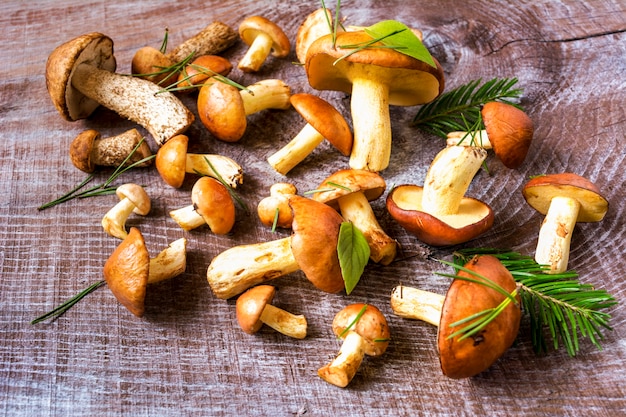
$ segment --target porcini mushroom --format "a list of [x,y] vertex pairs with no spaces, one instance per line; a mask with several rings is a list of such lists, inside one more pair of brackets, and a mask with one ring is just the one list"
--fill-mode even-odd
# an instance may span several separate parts
[[203,86],[200,90],[197,100],[199,116],[204,126],[218,139],[228,142],[235,142],[241,139],[247,128],[247,116],[267,109],[276,109],[287,110],[291,105],[289,99],[291,95],[290,87],[281,80],[272,79],[258,81],[241,91],[231,85],[220,82]]
[[243,172],[242,167],[229,157],[216,154],[196,154],[187,152],[189,139],[186,135],[177,135],[171,139],[157,151],[155,163],[157,169],[162,179],[169,185],[175,188],[179,188],[182,186],[186,173],[191,173],[205,175],[217,178],[221,177],[230,187],[235,188],[243,182]]
[[259,285],[249,289],[239,296],[236,303],[236,316],[239,324],[243,331],[249,334],[256,333],[265,324],[282,334],[298,339],[304,339],[307,334],[307,323],[306,318],[302,315],[296,315],[279,308],[271,304],[275,295],[276,291],[275,287],[268,285]]
[[254,72],[258,71],[266,60],[270,53],[275,57],[281,58],[287,56],[290,51],[290,41],[281,28],[273,22],[261,16],[252,16],[243,20],[239,26],[239,34],[242,39],[250,47],[239,63],[238,68],[245,72]]
[[292,236],[268,242],[236,246],[226,250],[214,257],[207,269],[207,279],[214,294],[221,299],[228,299],[255,285],[301,270],[314,286],[325,292],[336,293],[344,288],[344,284],[337,252],[339,228],[343,220],[335,210],[326,205],[304,197],[294,195],[288,200],[293,212]]
[[561,173],[534,177],[524,186],[522,193],[527,203],[536,210],[546,216],[541,226],[535,256],[536,263],[549,266],[547,273],[555,274],[565,272],[568,265],[571,241],[576,222],[598,222],[602,220],[608,210],[609,203],[602,195],[597,186],[587,179],[573,173]]
[[376,218],[369,202],[378,198],[384,193],[386,186],[384,179],[377,173],[364,170],[347,169],[335,172],[323,181],[312,196],[314,200],[330,205],[339,210],[344,219],[353,223],[355,227],[362,232],[370,247],[370,258],[375,262],[387,265],[395,259],[397,248],[397,242],[385,233]]
[[447,145],[477,146],[487,149],[492,149],[505,166],[512,169],[518,168],[525,159],[533,139],[534,127],[531,119],[521,110],[511,104],[500,102],[488,102],[482,107],[481,112],[484,129],[473,132],[463,132],[455,131],[448,134]]
[[391,297],[391,307],[395,314],[401,317],[425,321],[438,327],[437,343],[441,368],[446,376],[457,379],[474,376],[490,367],[512,344],[517,336],[521,319],[521,311],[519,302],[509,302],[496,317],[478,332],[469,337],[463,338],[463,333],[457,335],[460,321],[487,310],[496,308],[506,299],[505,295],[485,284],[490,281],[511,294],[516,290],[516,283],[511,274],[497,258],[489,255],[473,257],[465,266],[468,271],[462,270],[458,272],[457,276],[479,281],[474,283],[463,279],[454,279],[445,296],[406,286],[398,286],[393,289]]
[[77,37],[57,47],[49,56],[46,66],[46,85],[53,103],[63,118],[69,121],[87,118],[98,106],[102,105],[124,117],[129,119],[145,127],[158,144],[163,144],[174,135],[184,132],[194,120],[194,116],[177,97],[170,93],[161,91],[160,87],[148,81],[129,76],[115,74],[116,62],[113,52],[113,41],[108,36],[94,32]]
[[226,187],[216,179],[209,177],[201,177],[194,185],[192,189],[192,204],[176,210],[171,211],[170,215],[183,229],[188,231],[207,224],[213,234],[226,234],[230,232],[235,222],[235,208],[234,203],[230,194]]
[[[144,141],[142,135],[134,128],[118,135],[102,138],[100,132],[93,129],[86,130],[79,134],[71,143],[69,152],[71,161],[76,168],[87,173],[91,173],[95,171],[97,167],[117,167],[126,161],[127,166],[138,162],[152,155],[149,145]],[[152,161],[151,159],[135,165],[139,167],[145,167],[151,165]]]
[[193,60],[193,61],[182,69],[178,76],[178,80],[176,86],[178,91],[186,91],[199,89],[203,85],[213,83],[215,75],[227,76],[232,69],[232,64],[226,58],[216,55],[201,55]]
[[391,152],[391,129],[389,113],[389,105],[410,106],[427,103],[440,95],[444,87],[444,75],[441,67],[435,60],[436,68],[389,48],[365,48],[346,57],[346,53],[355,51],[343,47],[371,42],[373,38],[363,31],[337,33],[334,42],[332,34],[323,36],[312,43],[308,50],[305,67],[309,83],[316,90],[336,90],[351,94],[351,110],[354,133],[354,142],[350,159],[350,168],[363,169],[379,172],[388,166]]
[[119,302],[123,305],[133,314],[138,317],[142,317],[145,310],[145,298],[147,285],[175,277],[183,273],[186,268],[186,239],[182,238],[173,242],[156,257],[151,259],[146,248],[144,239],[139,229],[132,227],[126,238],[120,243],[106,262],[103,271],[107,285]]
[[144,188],[136,184],[128,183],[119,186],[116,190],[116,194],[120,201],[106,213],[102,220],[102,226],[107,233],[112,236],[124,240],[127,236],[127,232],[125,226],[126,221],[132,212],[144,216],[148,214],[151,208],[151,204],[150,199]]
[[482,234],[492,226],[495,217],[489,205],[465,195],[471,181],[486,157],[486,152],[483,148],[458,146],[450,146],[439,152],[432,162],[427,173],[423,187],[409,184],[396,186],[387,196],[386,207],[391,216],[404,228],[424,243],[435,246],[453,245],[466,242]]
[[258,203],[257,210],[258,217],[262,224],[269,227],[291,228],[293,218],[293,214],[289,204],[289,198],[297,193],[297,189],[295,185],[288,183],[275,183],[270,188],[270,195],[264,198]]
[[293,168],[308,156],[325,138],[345,156],[349,155],[352,147],[353,137],[348,124],[342,115],[328,102],[314,95],[303,93],[290,96],[291,104],[307,123],[293,139],[286,145],[267,159],[270,165],[278,172],[285,175]]
[[390,332],[386,319],[380,310],[372,305],[357,303],[348,306],[341,310],[333,319],[332,328],[335,335],[343,340],[339,353],[331,362],[318,370],[318,375],[327,382],[342,388],[347,386],[353,378],[358,370],[365,355],[372,356],[380,356],[386,351],[390,340]]

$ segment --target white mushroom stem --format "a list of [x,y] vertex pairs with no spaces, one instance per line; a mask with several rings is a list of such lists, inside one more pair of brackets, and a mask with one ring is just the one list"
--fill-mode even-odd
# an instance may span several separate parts
[[204,217],[197,213],[196,209],[193,205],[189,205],[175,210],[170,211],[170,217],[183,229],[187,231],[192,230],[206,224]]
[[243,102],[245,114],[250,115],[266,109],[288,109],[291,105],[289,99],[291,95],[291,88],[281,80],[273,79],[268,79],[259,81],[251,85],[240,91]]
[[305,316],[293,314],[270,304],[266,304],[261,314],[260,319],[263,323],[284,335],[298,339],[304,339],[307,334],[307,322]]
[[273,41],[270,35],[263,32],[258,32],[258,33],[244,56],[239,63],[238,66],[243,72],[255,72],[259,70],[269,55],[273,45]]
[[185,272],[186,268],[186,247],[187,241],[184,237],[172,242],[172,243],[155,257],[150,259],[148,282],[148,284],[152,284],[175,277]]
[[354,132],[354,141],[349,163],[350,167],[354,169],[362,169],[377,172],[384,170],[389,165],[392,137],[389,110],[389,88],[386,83],[381,81],[364,76],[352,80],[351,112]]
[[458,131],[449,132],[447,135],[447,141],[446,139],[447,146],[471,146],[480,147],[484,149],[492,149],[492,145],[490,141],[486,129],[481,130],[472,132]]
[[243,182],[243,168],[236,162],[228,157],[216,154],[200,154],[186,153],[186,160],[185,171],[188,173],[198,174],[210,176],[219,180],[220,176],[231,188],[235,188]]
[[267,159],[270,165],[280,174],[285,175],[293,168],[306,158],[317,146],[323,142],[324,138],[314,127],[307,123],[295,137],[286,145]]
[[343,341],[342,345],[338,354],[333,361],[318,370],[318,375],[327,382],[339,387],[346,387],[354,377],[362,362],[365,354],[365,347],[366,343],[363,337],[354,331],[348,331]]
[[149,81],[134,77],[117,74],[84,63],[76,66],[72,80],[72,86],[89,98],[124,117],[139,124],[148,130],[158,144],[162,144],[174,135],[184,132],[194,120],[194,116],[175,95],[168,92],[162,92],[160,87]]
[[392,291],[390,304],[394,313],[400,317],[414,319],[423,321],[438,327],[440,322],[441,313],[443,306],[445,296],[411,287],[403,286],[397,286]]
[[461,146],[451,146],[445,148],[437,154],[430,166],[425,178],[421,205],[422,211],[438,217],[457,214],[462,200],[473,178],[481,166],[487,155],[487,151],[481,148]]
[[540,229],[538,241],[535,256],[536,262],[543,265],[548,265],[551,269],[546,272],[554,274],[565,272],[568,264],[571,240],[574,229],[580,208],[580,204],[577,199],[561,196],[556,196],[551,199],[550,205],[545,218]]
[[214,294],[221,299],[228,299],[257,284],[277,278],[296,271],[300,268],[291,250],[291,238],[287,237],[273,241],[255,244],[235,246],[217,255],[211,262],[207,270],[207,279]]
[[125,222],[137,206],[128,198],[123,198],[108,211],[103,218],[101,224],[105,231],[111,236],[124,240],[128,234],[125,228]]
[[352,222],[357,229],[362,232],[370,247],[370,258],[375,262],[387,265],[395,259],[397,246],[396,241],[387,235],[381,227],[374,214],[370,204],[365,195],[361,192],[353,192],[338,199],[339,208],[343,218],[347,221]]

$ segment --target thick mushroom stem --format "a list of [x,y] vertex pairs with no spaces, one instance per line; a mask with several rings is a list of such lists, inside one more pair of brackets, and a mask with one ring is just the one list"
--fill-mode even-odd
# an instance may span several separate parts
[[345,220],[353,223],[355,227],[361,231],[366,239],[370,248],[370,258],[375,262],[385,265],[387,265],[395,259],[397,248],[397,242],[386,234],[378,222],[374,214],[370,204],[363,192],[354,192],[340,197],[337,201],[342,215]]
[[170,211],[170,217],[184,230],[189,231],[199,227],[206,224],[204,217],[197,213],[196,209],[193,205],[189,205],[184,207]]
[[323,142],[324,138],[314,127],[307,123],[295,137],[286,145],[267,159],[270,165],[279,173],[285,175],[293,168],[306,158],[317,146]]
[[243,182],[243,169],[239,164],[230,158],[219,154],[200,154],[186,153],[185,173],[199,174],[209,176],[219,180],[220,178],[230,187],[235,188]]
[[186,268],[186,247],[187,241],[184,237],[177,240],[172,242],[171,242],[167,248],[163,250],[154,258],[150,259],[148,279],[148,284],[151,284],[173,278],[185,272]]
[[479,147],[485,149],[492,149],[491,140],[490,142],[486,129],[471,132],[459,131],[455,131],[447,133],[447,141],[446,139],[447,146],[472,146]]
[[181,62],[193,53],[195,57],[203,55],[211,55],[218,54],[234,44],[237,40],[237,33],[230,26],[218,21],[211,23],[195,35],[177,46],[174,50],[166,54],[167,57],[175,62]]
[[213,258],[207,270],[207,279],[214,294],[221,299],[228,299],[257,284],[277,278],[296,271],[300,269],[291,249],[291,238],[287,237],[277,240],[255,244],[236,246],[226,250]]
[[[140,147],[136,150],[137,157],[133,158],[126,163],[130,164],[133,163],[133,159],[140,160],[151,155],[150,149],[147,143],[141,141],[144,137],[134,128],[117,135],[94,140],[93,148],[91,154],[94,165],[101,166],[117,167],[124,162],[135,148],[141,142]],[[137,165],[142,167],[150,165],[152,161],[147,161]]]
[[438,327],[440,322],[441,312],[444,304],[445,296],[411,287],[401,285],[394,288],[391,295],[390,304],[392,309],[395,314],[401,317],[420,320]]
[[287,336],[299,339],[304,339],[307,334],[307,322],[304,315],[296,315],[270,304],[266,304],[261,314],[260,319],[262,322],[275,330]]
[[352,80],[351,112],[353,121],[354,141],[349,163],[351,168],[368,170],[376,172],[382,171],[388,166],[390,157],[392,140],[389,107],[389,88],[386,83],[367,77],[357,77]]
[[339,387],[346,387],[354,377],[360,366],[365,355],[366,342],[363,337],[354,331],[348,331],[345,337],[339,352],[337,356],[328,364],[318,370],[318,375],[327,382]]
[[259,32],[254,39],[248,50],[237,66],[244,72],[255,72],[259,70],[269,55],[273,45],[273,39],[267,34],[263,32]]
[[170,138],[185,131],[190,126],[194,119],[193,115],[176,96],[168,92],[162,92],[160,87],[148,81],[136,78],[113,73],[88,64],[84,63],[76,66],[72,81],[72,86],[89,98],[124,117],[141,125],[150,133],[158,144],[163,144]]
[[289,99],[291,95],[291,90],[289,86],[282,81],[277,79],[265,79],[257,82],[247,87],[240,92],[243,102],[244,110],[246,115],[250,115],[266,109],[278,109],[287,110],[291,105]]
[[571,240],[574,229],[579,213],[581,205],[577,199],[561,196],[556,196],[552,198],[548,211],[540,229],[538,241],[535,256],[536,263],[550,266],[548,273],[555,274],[565,272],[568,264]]

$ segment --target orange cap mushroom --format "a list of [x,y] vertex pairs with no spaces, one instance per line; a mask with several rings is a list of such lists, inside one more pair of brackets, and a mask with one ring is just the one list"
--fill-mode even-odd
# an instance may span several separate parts
[[275,183],[270,188],[270,196],[263,198],[259,203],[257,207],[257,214],[262,224],[269,227],[291,228],[293,219],[293,214],[289,204],[289,198],[297,193],[297,189],[293,184],[287,183]]

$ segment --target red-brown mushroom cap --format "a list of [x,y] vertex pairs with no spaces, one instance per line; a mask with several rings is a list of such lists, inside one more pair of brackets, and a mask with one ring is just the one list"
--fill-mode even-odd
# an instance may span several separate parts
[[344,283],[337,252],[337,247],[339,231],[343,219],[332,207],[307,198],[295,195],[290,198],[289,203],[294,215],[292,226],[293,232],[291,239],[291,247],[293,255],[300,268],[313,285],[325,292],[334,293],[341,291],[344,287]]
[[339,337],[348,330],[354,331],[365,339],[365,353],[370,356],[379,356],[383,354],[389,345],[390,337],[390,331],[386,319],[380,310],[372,305],[360,303],[356,303],[347,306],[335,315],[332,325],[333,332]]
[[602,195],[598,187],[589,180],[574,173],[560,173],[538,176],[533,178],[525,185],[522,191],[524,197],[528,204],[541,213],[545,215],[548,211],[552,199],[557,196],[563,196],[572,198],[576,200],[580,203],[578,214],[577,222],[597,222],[602,220],[608,210],[609,203]]
[[148,252],[145,246],[144,239],[138,228],[132,227],[128,235],[114,251],[105,264],[103,271],[106,283],[111,291],[121,304],[125,306],[131,313],[138,317],[143,317],[146,288],[148,283],[150,260]]
[[201,87],[202,84],[210,78],[217,74],[219,75],[226,76],[232,71],[232,65],[229,60],[218,55],[201,55],[196,58],[181,71],[178,76],[178,85],[176,86],[183,88],[193,86]]
[[496,155],[506,167],[513,169],[517,168],[522,164],[525,159],[531,144],[534,132],[534,127],[531,119],[521,110],[512,105],[501,102],[489,102],[484,105],[481,111],[482,118],[489,140]]
[[[448,337],[459,329],[451,324],[487,309],[496,307],[505,299],[504,295],[482,284],[456,279],[451,285],[446,295],[441,314],[441,318],[438,330],[438,349],[443,373],[450,378],[464,378],[473,376],[487,369],[513,344],[518,334],[521,317],[520,303],[510,303],[497,317],[478,333],[463,340],[458,339],[462,336]],[[510,293],[516,288],[516,283],[511,274],[496,257],[488,255],[475,257],[466,264],[466,268],[492,281]],[[474,279],[478,277],[461,270],[457,275]]]
[[72,142],[70,146],[70,159],[75,167],[84,172],[89,173],[95,171],[95,164],[91,156],[95,141],[101,137],[100,133],[97,130],[89,129],[80,133]]
[[238,89],[230,85],[220,82],[204,85],[200,90],[197,101],[199,117],[206,128],[218,139],[228,142],[235,142],[239,140],[245,132],[247,125],[246,113],[242,97]]
[[251,334],[256,333],[262,326],[261,316],[266,305],[271,303],[276,292],[275,287],[268,285],[259,285],[249,289],[238,297],[236,304],[236,316],[239,324],[244,332]]
[[261,16],[251,16],[242,21],[238,28],[240,36],[247,45],[251,45],[258,34],[263,33],[267,34],[272,40],[272,55],[276,57],[283,57],[287,56],[290,50],[290,42],[288,38],[280,27],[271,21]]
[[226,234],[231,230],[235,222],[235,206],[231,196],[228,190],[222,183],[215,179],[210,177],[201,177],[194,185],[192,189],[192,201],[197,213],[201,215],[213,233],[218,234]]
[[375,200],[383,194],[386,188],[386,184],[383,178],[378,173],[366,170],[350,169],[343,169],[335,172],[325,179],[318,188],[319,192],[314,193],[312,198],[317,201],[337,207],[337,200],[346,195],[356,192],[362,192],[369,202]]
[[173,137],[161,146],[156,155],[155,164],[158,171],[164,181],[169,185],[175,188],[179,188],[182,186],[186,172],[186,158],[188,146],[188,137],[185,135],[178,135]]

